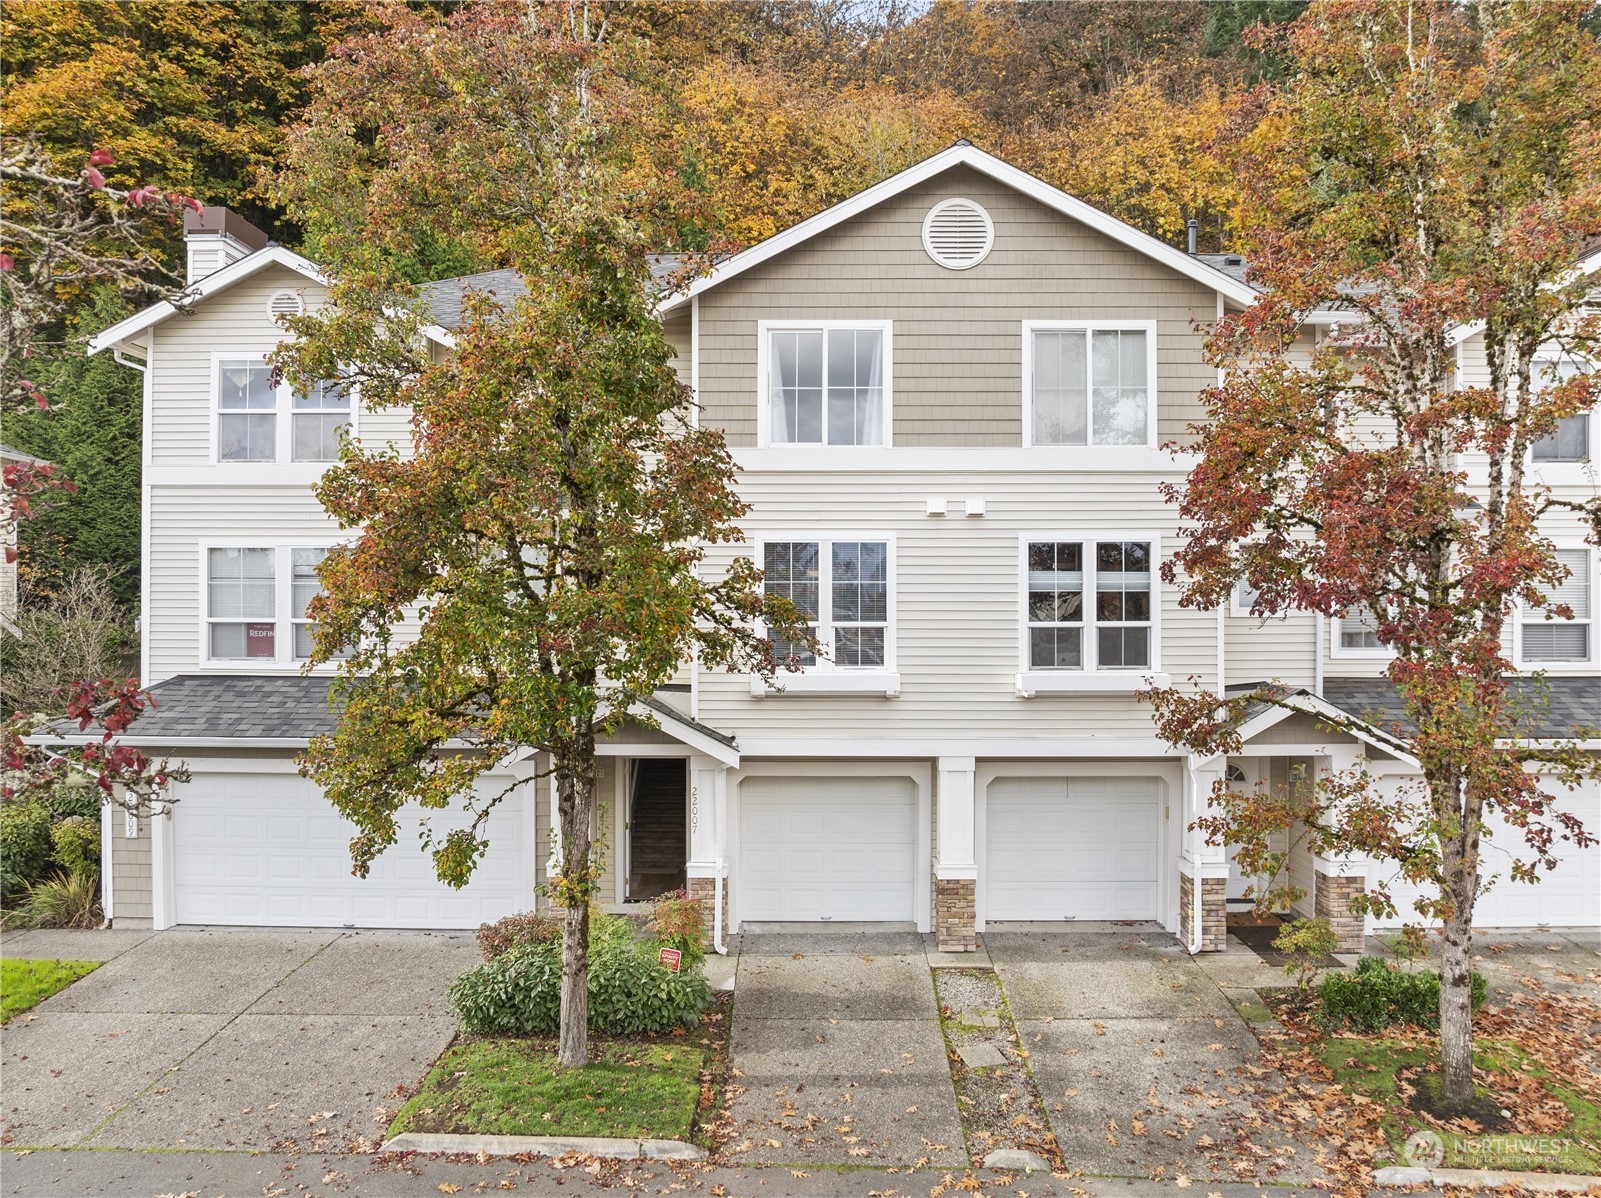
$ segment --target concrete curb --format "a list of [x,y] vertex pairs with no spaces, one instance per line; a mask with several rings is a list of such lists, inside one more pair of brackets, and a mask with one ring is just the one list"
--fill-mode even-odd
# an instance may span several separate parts
[[1376,1170],[1374,1176],[1376,1184],[1383,1186],[1404,1186],[1418,1184],[1488,1189],[1511,1185],[1542,1193],[1583,1193],[1594,1187],[1601,1188],[1601,1177],[1521,1171],[1478,1170],[1392,1166]]
[[675,1140],[574,1137],[436,1134],[406,1132],[393,1137],[382,1146],[381,1151],[506,1156],[524,1155],[553,1157],[571,1154],[626,1160],[705,1160],[707,1154],[699,1147]]

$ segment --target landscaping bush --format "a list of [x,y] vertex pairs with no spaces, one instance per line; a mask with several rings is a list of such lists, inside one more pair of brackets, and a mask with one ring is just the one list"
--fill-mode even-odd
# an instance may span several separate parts
[[[628,920],[596,912],[591,915],[589,990],[589,1023],[591,1031],[614,1034],[665,1032],[679,1026],[692,1026],[710,999],[710,989],[700,968],[688,965],[675,975],[656,959],[661,941],[637,939]],[[559,939],[527,942],[506,951],[458,978],[449,989],[450,1006],[467,1032],[483,1035],[548,1035],[558,1031],[560,1010],[561,948]]]
[[[1379,958],[1363,957],[1351,974],[1332,974],[1323,981],[1318,991],[1321,1005],[1320,1020],[1327,1029],[1347,1028],[1372,1034],[1401,1023],[1431,1029],[1438,1027],[1439,975],[1433,970],[1405,971]],[[1475,970],[1470,983],[1471,1005],[1476,1010],[1487,997],[1487,980]]]
[[16,923],[26,926],[85,929],[97,927],[104,923],[99,904],[100,890],[98,873],[75,872],[46,879],[31,886],[23,903],[14,913]]
[[689,898],[685,890],[677,890],[657,898],[654,903],[649,926],[660,942],[681,952],[683,966],[700,965],[705,958],[705,925],[700,904]]
[[1273,941],[1273,947],[1291,958],[1283,967],[1286,976],[1296,976],[1298,989],[1306,990],[1321,967],[1323,960],[1333,954],[1339,946],[1338,937],[1328,919],[1318,917],[1297,919],[1284,925]]
[[39,802],[49,810],[53,819],[58,821],[75,817],[95,820],[98,824],[102,807],[100,790],[87,779],[79,775],[72,781],[57,787],[42,797]]
[[529,911],[505,917],[495,922],[481,925],[477,934],[478,943],[485,961],[491,961],[513,949],[554,940],[559,942],[562,932],[561,920]]
[[0,894],[9,900],[22,897],[29,887],[42,878],[48,866],[52,851],[51,828],[51,813],[45,806],[34,802],[13,802],[0,804]]
[[52,850],[51,859],[69,874],[80,873],[99,877],[101,857],[101,829],[99,821],[80,816],[71,816],[53,825],[51,832]]

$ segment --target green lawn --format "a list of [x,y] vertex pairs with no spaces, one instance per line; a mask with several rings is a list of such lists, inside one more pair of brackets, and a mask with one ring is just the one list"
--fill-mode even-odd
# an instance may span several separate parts
[[[1515,1044],[1507,1041],[1481,1040],[1476,1047],[1475,1065],[1496,1072],[1521,1073],[1539,1080],[1572,1114],[1572,1124],[1562,1131],[1521,1137],[1516,1127],[1475,1137],[1443,1132],[1446,1168],[1528,1170],[1588,1174],[1601,1171],[1601,1109],[1584,1095],[1554,1079]],[[1395,1158],[1390,1163],[1401,1163],[1401,1148],[1410,1134],[1429,1126],[1398,1101],[1396,1074],[1435,1058],[1435,1051],[1412,1042],[1373,1038],[1330,1038],[1318,1042],[1316,1052],[1345,1091],[1368,1097],[1385,1108],[1383,1126]]]
[[99,962],[36,959],[4,959],[0,964],[0,1022],[8,1021],[14,1016],[26,1011],[97,968]]
[[419,1093],[407,1102],[389,1127],[389,1136],[405,1131],[464,1134],[551,1135],[690,1139],[700,1090],[699,1076],[706,1058],[701,1050],[671,1045],[590,1042],[591,1063],[581,1071],[557,1068],[553,1043],[546,1040],[488,1039],[457,1044],[445,1052],[427,1076]]

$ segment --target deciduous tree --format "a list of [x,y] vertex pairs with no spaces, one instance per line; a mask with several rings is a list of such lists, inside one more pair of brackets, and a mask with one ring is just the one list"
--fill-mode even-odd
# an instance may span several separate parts
[[[1552,867],[1555,839],[1594,839],[1541,788],[1531,765],[1570,785],[1599,766],[1571,740],[1537,741],[1528,734],[1536,714],[1512,686],[1503,630],[1517,603],[1539,610],[1567,575],[1545,530],[1561,519],[1601,540],[1601,500],[1554,492],[1528,471],[1529,449],[1566,417],[1595,408],[1597,319],[1581,308],[1595,281],[1576,268],[1601,232],[1601,147],[1595,125],[1601,70],[1596,41],[1578,26],[1589,5],[1487,0],[1471,7],[1439,0],[1324,0],[1291,26],[1278,48],[1292,65],[1285,85],[1263,95],[1238,161],[1262,301],[1215,330],[1211,348],[1226,377],[1204,396],[1209,421],[1196,429],[1201,460],[1173,496],[1186,523],[1181,547],[1163,571],[1189,606],[1216,607],[1242,577],[1257,591],[1257,612],[1372,610],[1408,720],[1392,731],[1421,765],[1422,783],[1409,793],[1382,795],[1361,775],[1336,776],[1303,809],[1323,849],[1386,857],[1427,891],[1418,912],[1442,928],[1441,1036],[1445,1100],[1460,1107],[1472,1099],[1469,947],[1487,817],[1493,811],[1524,834],[1513,876],[1523,882]],[[1168,740],[1208,754],[1239,747],[1238,722],[1250,703],[1287,701],[1271,687],[1246,697],[1156,692],[1157,719]],[[1219,791],[1208,833],[1265,853],[1261,799]],[[1341,327],[1305,356],[1296,341],[1310,312],[1339,310]],[[1455,341],[1478,330],[1489,353],[1483,377],[1459,373]],[[1582,365],[1560,383],[1537,368],[1536,354],[1555,348]],[[1393,905],[1382,887],[1364,900],[1373,911]]]

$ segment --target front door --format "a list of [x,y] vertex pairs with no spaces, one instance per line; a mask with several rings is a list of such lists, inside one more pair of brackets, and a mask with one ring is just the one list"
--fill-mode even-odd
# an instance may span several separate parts
[[679,758],[650,758],[635,760],[629,800],[627,902],[647,901],[686,886],[687,838],[687,760]]

